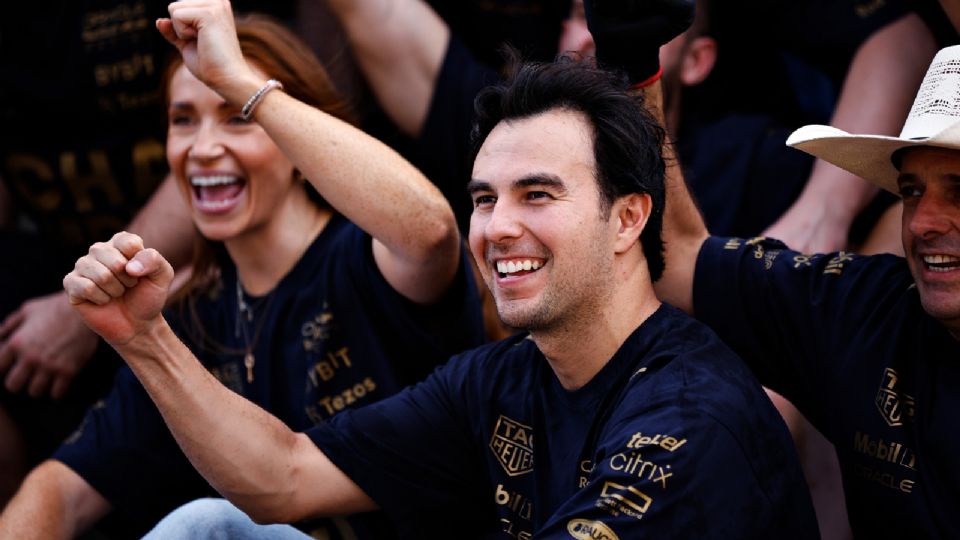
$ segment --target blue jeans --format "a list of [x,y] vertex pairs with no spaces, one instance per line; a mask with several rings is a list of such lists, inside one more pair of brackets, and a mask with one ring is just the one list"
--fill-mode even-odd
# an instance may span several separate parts
[[180,507],[169,514],[144,536],[143,540],[160,540],[193,539],[202,540],[258,540],[262,539],[281,540],[311,540],[310,536],[289,525],[260,525],[253,522],[248,516],[225,499],[206,498],[193,501]]

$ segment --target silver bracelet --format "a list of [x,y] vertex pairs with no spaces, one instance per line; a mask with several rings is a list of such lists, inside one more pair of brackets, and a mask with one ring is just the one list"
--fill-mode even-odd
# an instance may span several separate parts
[[267,93],[274,89],[283,89],[283,85],[276,79],[270,79],[249,98],[243,106],[240,112],[243,119],[247,121],[250,121],[256,108]]

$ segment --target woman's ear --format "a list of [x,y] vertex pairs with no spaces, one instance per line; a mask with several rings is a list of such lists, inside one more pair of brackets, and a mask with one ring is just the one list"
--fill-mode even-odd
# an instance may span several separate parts
[[681,64],[680,79],[683,86],[695,86],[703,82],[710,74],[716,64],[717,56],[717,43],[714,38],[707,36],[698,36],[685,45],[684,55]]
[[649,218],[652,208],[652,199],[650,195],[645,193],[632,193],[616,200],[611,211],[616,213],[618,227],[615,248],[617,254],[624,253],[638,243],[641,234]]

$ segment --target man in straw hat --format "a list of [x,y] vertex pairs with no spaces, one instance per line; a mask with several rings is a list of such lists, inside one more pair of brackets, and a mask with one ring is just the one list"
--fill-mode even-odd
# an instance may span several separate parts
[[857,537],[960,537],[960,467],[956,458],[960,446],[953,434],[957,425],[954,415],[960,398],[960,262],[960,45],[941,50],[930,65],[900,137],[853,135],[825,126],[807,126],[794,132],[787,143],[871,181],[903,198],[902,240],[907,259],[887,255],[864,257],[850,253],[800,254],[773,240],[710,237],[676,170],[672,171],[665,222],[667,270],[657,289],[661,298],[696,314],[747,360],[762,383],[785,395],[834,443],[841,464],[851,525]]

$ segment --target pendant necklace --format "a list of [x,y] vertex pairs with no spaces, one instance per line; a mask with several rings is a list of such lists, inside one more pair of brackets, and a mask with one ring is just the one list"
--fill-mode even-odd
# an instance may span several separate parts
[[259,337],[267,318],[265,313],[261,313],[261,319],[257,322],[251,339],[248,332],[248,325],[255,322],[256,311],[263,307],[263,311],[266,311],[276,289],[260,299],[254,304],[246,302],[238,273],[236,279],[236,289],[237,305],[235,337],[239,338],[242,336],[245,345],[244,358],[244,365],[246,369],[247,384],[254,382],[254,368],[256,361],[253,351],[258,341]]

